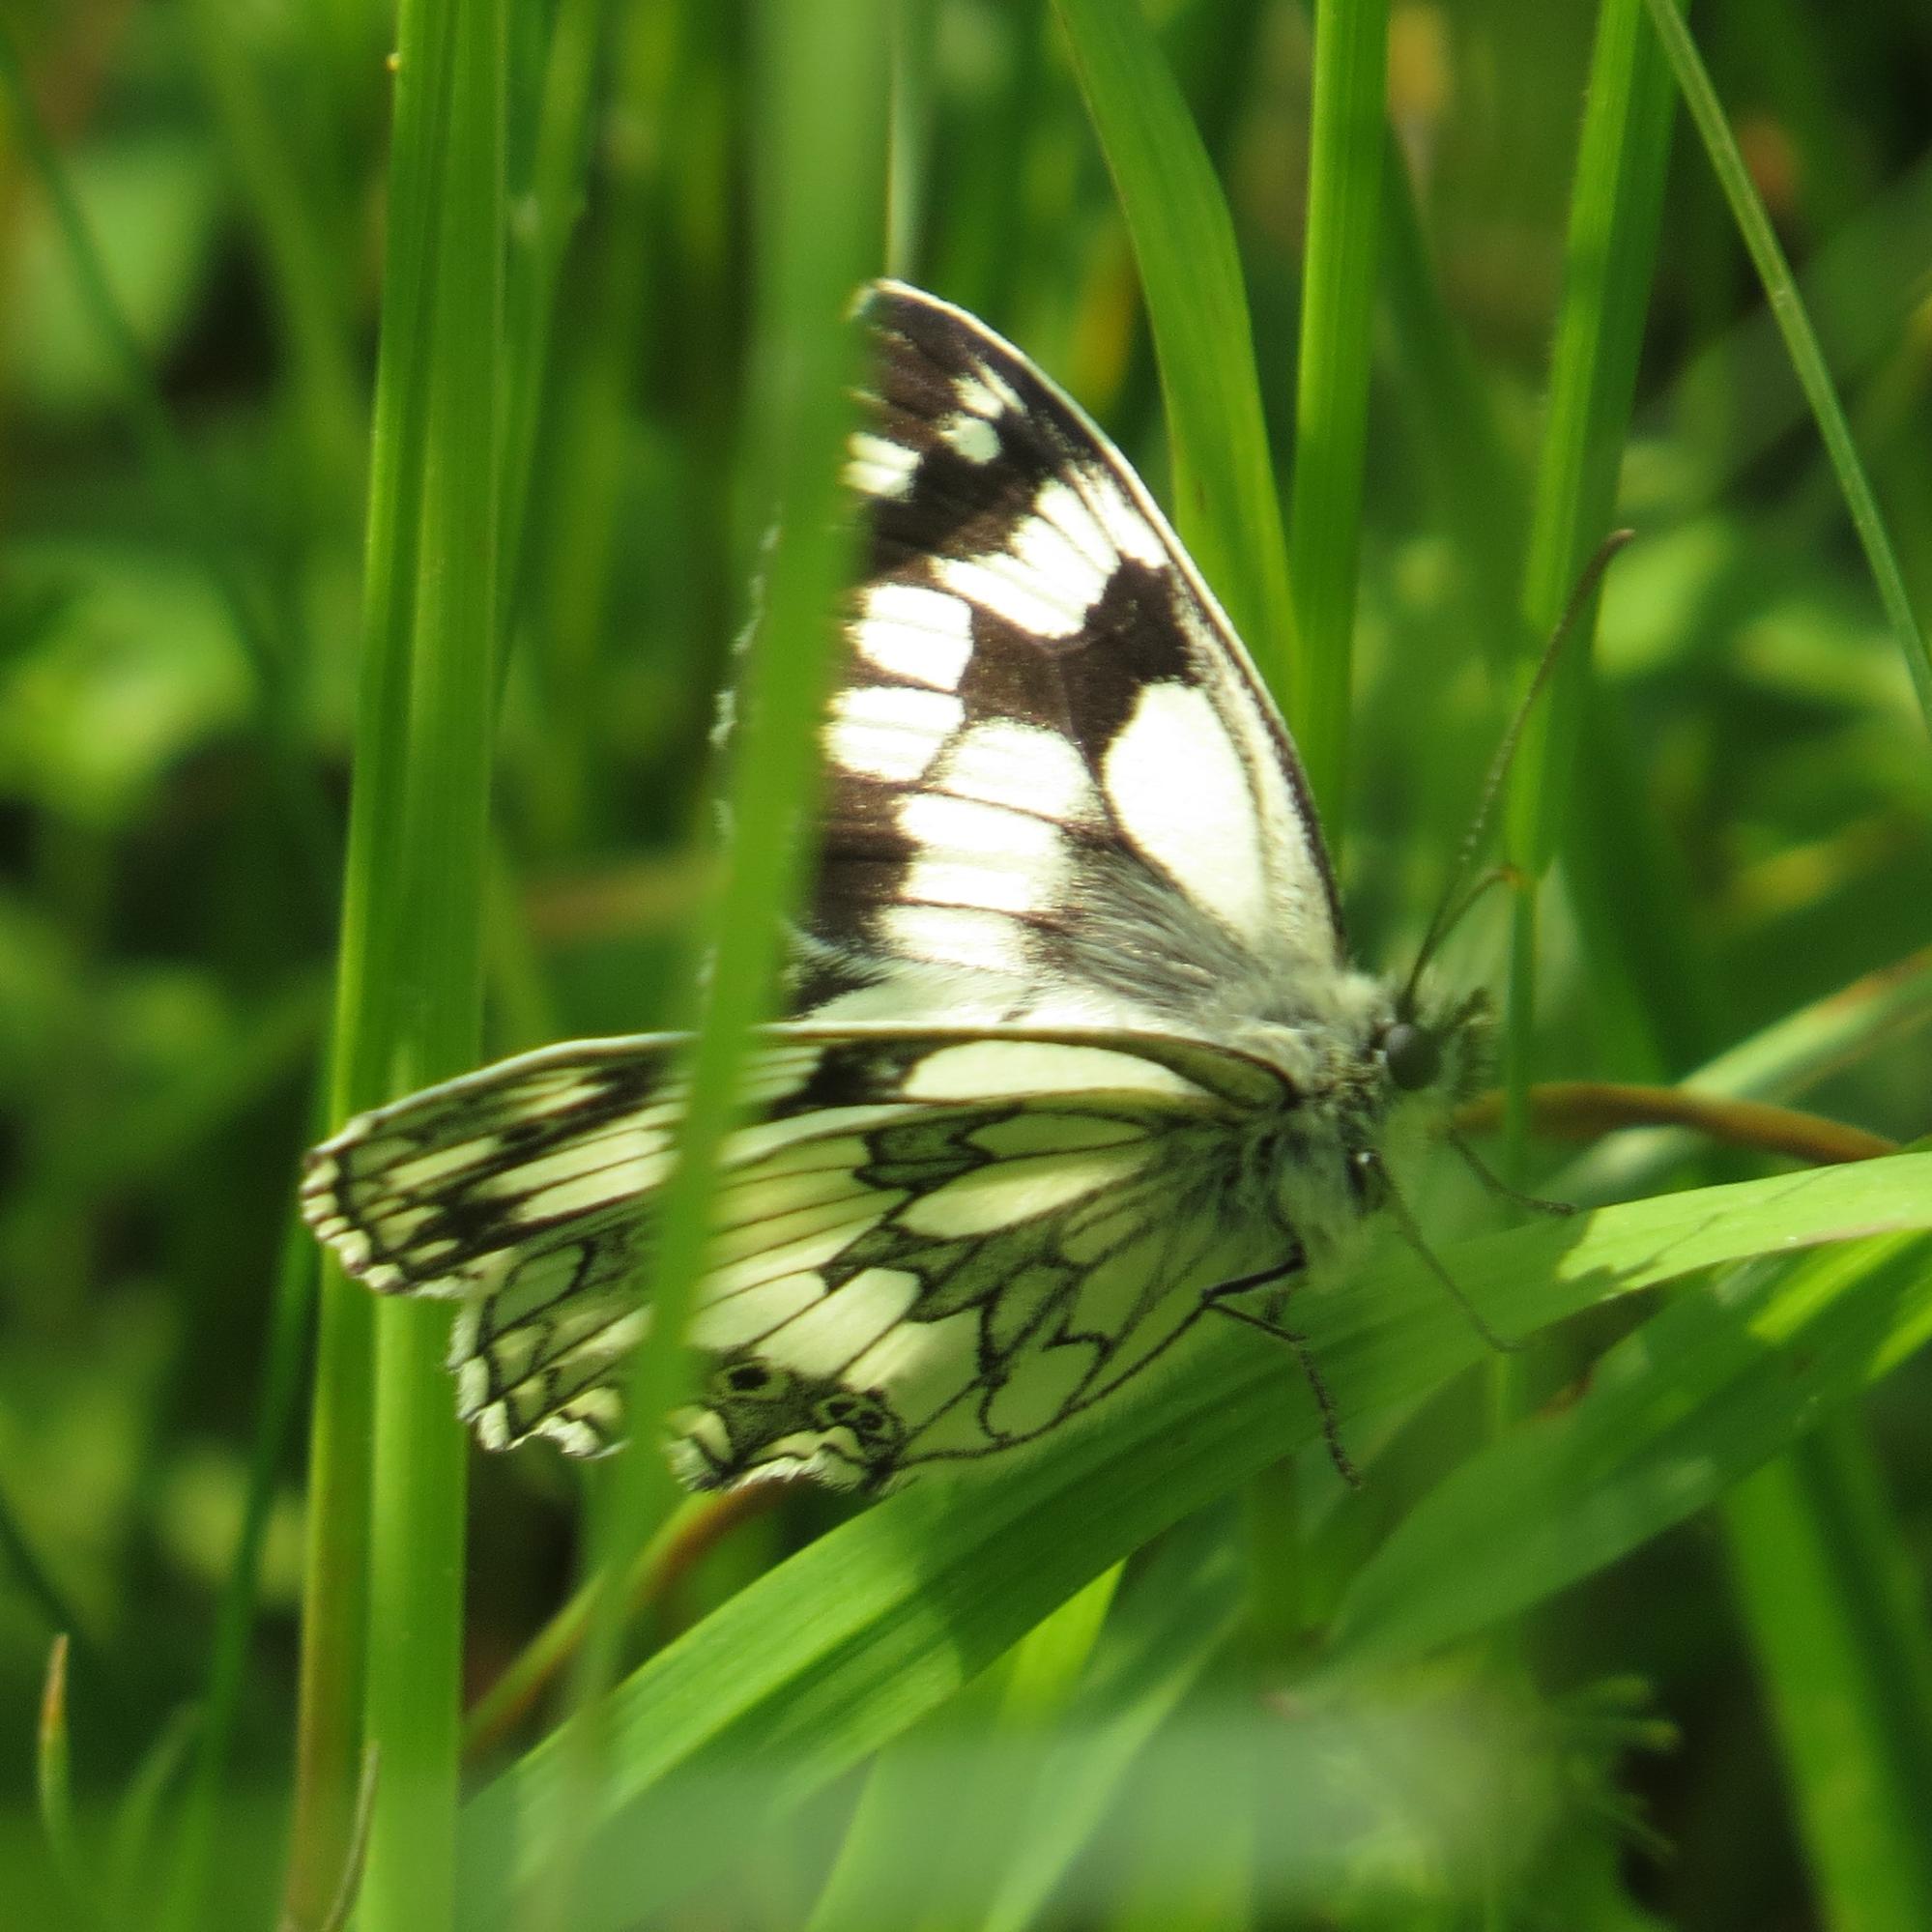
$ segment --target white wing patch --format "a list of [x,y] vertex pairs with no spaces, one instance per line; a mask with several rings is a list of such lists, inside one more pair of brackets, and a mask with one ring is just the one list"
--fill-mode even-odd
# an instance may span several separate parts
[[1272,908],[1262,855],[1260,826],[1249,780],[1250,766],[1239,756],[1212,704],[1202,690],[1176,682],[1148,684],[1107,754],[1103,779],[1113,815],[1132,843],[1182,888],[1226,921],[1247,944],[1257,949],[1266,942]]
[[889,582],[870,586],[860,596],[851,634],[860,655],[874,668],[901,679],[949,693],[955,691],[971,654],[971,607],[955,595],[916,585]]
[[920,778],[963,719],[965,710],[958,700],[941,692],[894,685],[851,688],[836,694],[826,742],[836,763],[862,777],[900,782]]

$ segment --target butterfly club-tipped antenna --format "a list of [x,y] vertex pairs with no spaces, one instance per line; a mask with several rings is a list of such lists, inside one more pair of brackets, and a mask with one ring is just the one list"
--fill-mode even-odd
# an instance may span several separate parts
[[1411,1016],[1422,973],[1441,943],[1492,885],[1518,878],[1514,869],[1503,865],[1471,879],[1529,717],[1549,681],[1564,649],[1594,598],[1611,561],[1634,537],[1631,529],[1620,529],[1606,535],[1581,572],[1565,610],[1547,641],[1493,757],[1480,793],[1477,809],[1451,869],[1451,873],[1397,1003],[1399,1015]]
[[[1472,878],[1529,716],[1552,677],[1564,648],[1579,626],[1610,562],[1635,533],[1624,528],[1608,534],[1588,562],[1538,662],[1494,754],[1480,793],[1477,809],[1409,974],[1397,998],[1397,1013],[1405,1022],[1411,1021],[1423,971],[1450,932],[1492,885],[1518,878],[1513,867],[1499,865]],[[1513,1352],[1524,1344],[1497,1334],[1427,1243],[1417,1221],[1377,1156],[1369,1153],[1356,1157],[1373,1166],[1382,1197],[1405,1241],[1488,1345],[1499,1353]],[[1460,1135],[1451,1134],[1452,1144],[1480,1180],[1493,1192],[1524,1207],[1557,1216],[1574,1212],[1570,1205],[1521,1194],[1493,1174]]]

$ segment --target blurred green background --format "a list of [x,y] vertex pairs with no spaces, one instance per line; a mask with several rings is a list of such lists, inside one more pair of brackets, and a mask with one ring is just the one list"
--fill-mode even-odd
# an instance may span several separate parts
[[[382,240],[389,19],[365,0],[13,0],[0,127],[0,1924],[58,1923],[35,1803],[33,1736],[50,1638],[68,1630],[76,1800],[102,1834],[145,1780],[166,1787],[207,1689],[216,1603],[234,1560],[269,1363],[283,1233],[326,1038],[360,616],[364,467]],[[519,5],[509,11],[509,317],[525,371],[506,402],[509,550],[487,970],[490,1051],[659,1024],[680,1011],[703,868],[705,734],[769,504],[746,461],[749,184],[764,138],[739,9]],[[1552,900],[1536,1045],[1540,1077],[1666,1080],[1896,962],[1917,1001],[1813,1081],[1803,1103],[1900,1140],[1926,1131],[1932,1084],[1922,958],[1932,926],[1932,766],[1905,671],[1751,268],[1694,135],[1678,126],[1618,515],[1639,531],[1606,595],[1577,771],[1577,825]],[[1392,301],[1374,339],[1344,883],[1364,957],[1400,960],[1449,863],[1502,714],[1496,570],[1521,552],[1526,506],[1487,490],[1493,453],[1443,440],[1420,354],[1460,362],[1510,475],[1529,474],[1549,358],[1594,11],[1529,0],[1402,0],[1391,14],[1389,107],[1440,310]],[[1719,1527],[1701,1515],[1558,1600],[1529,1638],[1549,1696],[1530,1713],[1561,1815],[1545,1892],[1488,1924],[1802,1928],[1855,1919],[1820,1912]],[[1795,265],[1920,612],[1932,610],[1932,13],[1898,0],[1828,11],[1786,0],[1713,0],[1690,16],[1754,183]],[[1069,385],[1164,488],[1161,397],[1127,235],[1052,14],[1031,0],[934,0],[903,8],[892,267],[980,312]],[[1312,72],[1310,19],[1299,0],[1161,0],[1149,10],[1232,205],[1283,487],[1289,476]],[[289,1777],[303,1506],[299,1427],[280,1443],[231,1773],[222,1912],[265,1923]],[[488,1685],[569,1586],[574,1477],[541,1452],[474,1464],[466,1674]],[[1867,1415],[1903,1589],[1921,1607],[1932,1554],[1932,1372],[1920,1359],[1889,1378]],[[661,1635],[849,1510],[795,1496],[707,1556],[658,1612]],[[542,197],[560,26],[591,21],[590,96],[562,214]],[[1462,1924],[1461,1907],[1352,1903],[1346,1872],[1258,1924]],[[779,1888],[763,1916],[745,1899],[677,1923],[794,1923]],[[1457,969],[1498,977],[1503,926],[1477,924]],[[1480,1397],[1464,1391],[1440,1425],[1466,1436]],[[1766,1164],[1734,1154],[1695,1171],[1741,1176]],[[1129,1923],[1108,1901],[1071,1922]]]

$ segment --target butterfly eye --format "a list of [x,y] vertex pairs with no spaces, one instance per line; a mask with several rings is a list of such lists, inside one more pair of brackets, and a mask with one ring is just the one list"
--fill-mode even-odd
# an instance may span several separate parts
[[1439,1076],[1442,1056],[1440,1040],[1433,1031],[1407,1022],[1399,1022],[1388,1029],[1383,1042],[1383,1057],[1391,1078],[1399,1088],[1412,1092],[1429,1087]]

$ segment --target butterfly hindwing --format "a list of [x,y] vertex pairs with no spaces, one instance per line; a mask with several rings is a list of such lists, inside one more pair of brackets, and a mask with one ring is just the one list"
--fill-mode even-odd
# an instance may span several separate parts
[[[880,1483],[926,1462],[971,1458],[1028,1440],[1130,1379],[1184,1329],[1216,1284],[1283,1256],[1293,1237],[1213,1210],[1215,1199],[1242,1186],[1243,1123],[1291,1100],[1278,1075],[1242,1055],[1173,1041],[1034,1029],[990,1038],[957,1028],[769,1028],[750,1061],[744,1089],[755,1117],[727,1142],[716,1199],[714,1264],[701,1284],[691,1339],[712,1366],[699,1402],[681,1418],[684,1473],[703,1485],[804,1468],[833,1481]],[[461,1296],[453,1350],[461,1410],[492,1448],[545,1433],[575,1454],[596,1454],[621,1438],[624,1364],[644,1331],[652,1212],[682,1099],[677,1036],[644,1036],[531,1054],[363,1117],[311,1157],[304,1211],[351,1270],[381,1289]]]
[[[865,510],[865,568],[847,614],[843,669],[825,730],[828,798],[822,863],[808,925],[817,946],[805,999],[855,1017],[919,1008],[1038,1020],[1115,1015],[1158,1025],[1197,1005],[1202,975],[1233,979],[1288,950],[1333,970],[1341,928],[1321,843],[1288,737],[1234,634],[1137,476],[1089,418],[1024,358],[961,309],[889,282],[869,294],[877,373],[848,471]],[[1166,943],[1133,974],[1120,968],[1122,939],[1149,930]]]

